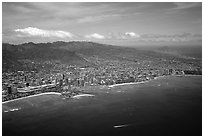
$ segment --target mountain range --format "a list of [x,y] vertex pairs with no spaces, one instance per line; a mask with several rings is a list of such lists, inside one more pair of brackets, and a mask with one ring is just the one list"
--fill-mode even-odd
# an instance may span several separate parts
[[[66,42],[60,41],[50,43],[34,43],[32,42],[16,45],[5,43],[2,44],[2,63],[3,71],[11,69],[19,70],[17,69],[27,68],[24,61],[26,60],[38,62],[51,61],[57,61],[63,64],[75,65],[84,66],[90,66],[95,65],[95,60],[97,59],[108,60],[112,60],[132,62],[136,62],[139,60],[153,60],[151,59],[160,60],[161,58],[172,59],[172,60],[176,58],[181,60],[181,56],[176,55],[165,52],[170,49],[169,47],[165,48],[160,48],[156,50],[142,50],[134,48],[127,47],[123,47],[111,45],[95,43],[96,42],[76,41]],[[182,61],[186,59],[182,57]]]

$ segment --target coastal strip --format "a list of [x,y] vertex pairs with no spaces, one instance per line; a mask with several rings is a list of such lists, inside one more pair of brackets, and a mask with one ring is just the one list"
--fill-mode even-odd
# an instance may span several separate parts
[[108,87],[112,88],[113,87],[126,85],[139,84],[147,82],[148,81],[140,81],[142,82],[137,82],[123,83],[119,84],[109,85]]
[[88,94],[78,94],[80,95],[76,95],[71,98],[76,98],[88,96],[91,97],[89,96],[94,96],[96,95]]
[[[148,82],[152,80],[155,80],[161,78],[166,77],[168,76],[160,76],[156,77],[153,79],[148,80],[139,82],[135,82],[125,83],[110,85],[108,87],[110,88],[118,86],[129,85],[136,84],[140,84]],[[180,77],[184,77],[197,76],[203,76],[201,75],[169,75],[171,76]]]
[[185,77],[198,76],[203,76],[201,75],[173,75],[171,76],[181,77]]
[[1,103],[3,104],[11,102],[20,100],[28,98],[33,97],[44,95],[50,95],[48,94],[55,95],[61,95],[61,93],[55,92],[49,92],[45,93],[42,93],[34,95],[32,95],[28,96],[15,99],[3,102]]
[[156,77],[153,79],[139,82],[135,82],[125,83],[110,85],[108,87],[110,88],[118,86],[128,85],[139,84],[145,83],[150,81],[153,80],[164,77],[166,76],[159,76],[157,77]]

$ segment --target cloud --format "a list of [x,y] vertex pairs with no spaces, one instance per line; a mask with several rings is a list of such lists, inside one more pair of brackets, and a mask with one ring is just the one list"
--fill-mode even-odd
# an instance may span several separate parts
[[87,17],[83,17],[77,20],[78,23],[80,23],[93,22],[100,21],[107,17],[108,16],[85,16]]
[[92,40],[96,39],[101,40],[119,40],[123,41],[124,40],[131,41],[135,41],[154,42],[182,42],[195,41],[202,40],[202,34],[181,33],[177,34],[138,34],[132,31],[120,33],[110,33],[106,35],[102,35],[97,33],[88,34],[84,36],[81,36],[81,34],[75,35],[69,32],[57,30],[45,30],[32,27],[26,27],[28,28],[20,29],[15,29],[14,31],[18,33],[14,35],[18,37],[32,37],[37,38],[35,37],[50,38],[54,39],[52,38],[58,39],[62,38],[64,39],[69,38],[73,40],[73,38],[77,38],[81,39],[83,38],[87,40]]
[[113,40],[119,40],[123,41],[124,40],[131,41],[135,41],[152,42],[182,42],[197,41],[202,40],[202,34],[196,34],[186,33],[170,34],[140,34],[140,35],[134,32],[126,32],[124,33],[117,33],[119,34],[109,33],[106,37],[106,39]]
[[172,9],[178,9],[178,10],[191,8],[201,6],[202,5],[201,2],[176,2],[173,4],[177,6],[176,7]]
[[174,6],[168,9],[166,9],[166,13],[169,14],[179,14],[177,13],[181,14],[185,14],[185,12],[181,12],[181,11],[186,10],[188,10],[192,8],[196,8],[196,10],[201,10],[202,12],[201,8],[202,10],[202,3],[200,2],[174,2],[173,5]]
[[95,33],[89,35],[85,35],[85,38],[92,39],[92,38],[95,39],[105,39],[105,36]]
[[139,38],[140,36],[140,35],[133,32],[126,32],[125,35],[129,37],[135,38]]
[[20,29],[15,29],[14,31],[19,33],[21,34],[17,34],[17,36],[22,37],[50,37],[65,38],[72,38],[75,36],[72,33],[64,31],[47,30],[40,29],[32,27],[26,27],[28,28]]
[[121,32],[117,34],[110,33],[108,37],[106,38],[113,39],[119,39],[123,40],[134,39],[139,39],[140,37],[140,35],[134,32],[129,32],[121,33]]
[[164,42],[168,42],[172,41],[177,42],[192,41],[202,40],[200,39],[202,39],[202,35],[200,34],[183,33],[182,33],[178,34],[170,34],[172,35],[168,34],[170,35],[166,34],[145,34],[141,35],[141,40],[144,41],[151,41]]
[[80,23],[95,22],[106,20],[110,20],[114,18],[119,18],[127,16],[133,16],[141,14],[138,12],[134,12],[136,13],[129,13],[123,14],[125,13],[121,14],[106,14],[102,15],[88,16],[83,17],[78,19],[77,22]]
[[104,15],[92,16],[88,16],[80,18],[76,21],[79,23],[94,22],[101,21],[106,19],[110,19],[114,17],[120,17],[120,15],[118,14],[111,14],[109,15]]

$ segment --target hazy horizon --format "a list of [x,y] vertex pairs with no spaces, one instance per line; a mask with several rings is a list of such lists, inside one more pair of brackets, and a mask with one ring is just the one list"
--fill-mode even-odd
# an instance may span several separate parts
[[75,2],[60,2],[56,3],[42,2],[38,3],[32,2],[2,2],[2,38],[4,43],[19,44],[28,42],[41,43],[60,41],[86,40],[100,43],[124,46],[143,45],[201,45],[202,39],[202,3],[200,2],[191,3],[183,2],[178,3],[176,2],[81,2],[83,3]]

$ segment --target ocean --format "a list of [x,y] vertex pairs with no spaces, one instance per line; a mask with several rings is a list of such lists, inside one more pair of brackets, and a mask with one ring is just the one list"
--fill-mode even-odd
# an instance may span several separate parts
[[167,76],[148,81],[144,83],[111,87],[92,87],[85,91],[90,95],[79,96],[75,98],[66,99],[62,96],[54,94],[36,96],[2,104],[2,132],[3,136],[202,136],[202,76],[187,76],[183,77],[173,76]]

